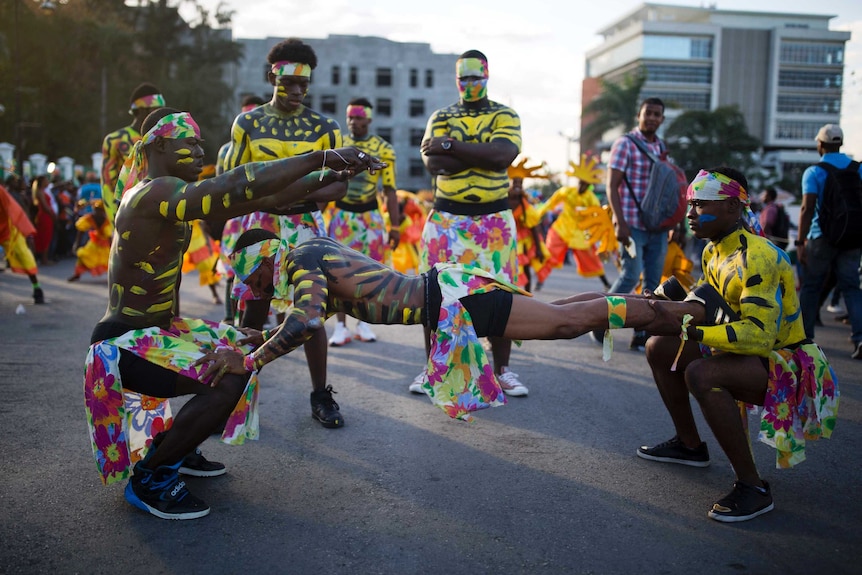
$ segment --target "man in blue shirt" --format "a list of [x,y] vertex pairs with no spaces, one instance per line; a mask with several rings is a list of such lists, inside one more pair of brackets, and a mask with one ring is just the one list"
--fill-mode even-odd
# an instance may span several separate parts
[[[800,301],[806,335],[809,339],[814,337],[815,323],[820,303],[820,292],[830,268],[834,269],[838,288],[844,297],[852,330],[851,338],[855,346],[851,358],[862,359],[862,294],[859,269],[862,252],[860,248],[840,250],[828,244],[822,233],[819,223],[819,215],[828,173],[823,168],[814,165],[807,168],[802,177],[803,200],[798,229],[797,254],[804,271],[800,292]],[[843,143],[843,131],[837,124],[826,124],[819,131],[815,139],[822,161],[841,169],[846,169],[853,159],[838,151]]]

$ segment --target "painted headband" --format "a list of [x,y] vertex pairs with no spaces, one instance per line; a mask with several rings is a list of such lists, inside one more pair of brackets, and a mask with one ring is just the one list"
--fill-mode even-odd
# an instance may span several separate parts
[[750,203],[747,191],[740,183],[726,175],[716,172],[709,172],[701,170],[689,185],[687,191],[687,200],[693,199],[713,201],[718,200],[724,200],[732,198],[738,198],[747,207]]
[[167,115],[159,120],[142,138],[143,146],[153,142],[157,136],[170,139],[178,139],[190,137],[195,137],[200,138],[200,129],[196,122],[188,112],[180,112]]
[[235,251],[230,257],[231,265],[240,281],[244,281],[259,268],[264,258],[276,255],[281,244],[279,239],[274,238],[256,243]]
[[471,76],[479,77],[487,79],[489,76],[488,64],[486,60],[479,58],[462,58],[457,60],[456,65],[456,77],[459,78]]
[[358,105],[347,105],[346,115],[348,118],[352,117],[356,117],[372,119],[372,110],[370,107]]
[[198,125],[188,112],[180,112],[167,115],[159,120],[139,141],[135,143],[120,172],[115,190],[115,200],[118,204],[125,192],[139,183],[146,176],[148,165],[146,155],[143,147],[154,141],[156,137],[175,139],[190,137],[200,138],[200,131]]
[[130,110],[157,108],[166,106],[164,96],[160,94],[153,94],[151,95],[143,96],[135,100],[130,106]]
[[304,63],[285,61],[279,61],[272,64],[271,69],[272,73],[277,76],[294,76],[311,77],[311,66]]

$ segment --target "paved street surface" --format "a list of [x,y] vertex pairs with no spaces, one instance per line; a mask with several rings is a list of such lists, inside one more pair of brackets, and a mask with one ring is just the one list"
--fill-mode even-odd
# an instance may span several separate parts
[[[0,282],[0,573],[119,574],[157,573],[552,574],[692,574],[859,573],[862,565],[862,496],[859,454],[862,424],[862,362],[850,360],[849,328],[824,311],[817,339],[832,360],[841,384],[840,418],[833,438],[812,444],[806,462],[791,471],[774,469],[774,451],[759,443],[753,447],[763,476],[773,485],[775,511],[747,523],[727,526],[708,519],[705,512],[732,487],[733,474],[728,462],[697,412],[714,463],[706,470],[637,459],[636,447],[669,439],[673,432],[642,353],[628,351],[631,330],[618,331],[613,359],[603,364],[600,349],[586,337],[571,341],[527,342],[513,353],[512,366],[530,390],[529,398],[510,398],[509,405],[479,413],[472,425],[453,421],[422,396],[411,395],[406,388],[424,362],[420,327],[377,326],[378,342],[329,349],[329,376],[347,426],[327,431],[310,418],[308,374],[302,350],[268,365],[262,372],[260,440],[235,448],[210,439],[202,446],[207,457],[226,463],[230,473],[219,478],[187,480],[192,491],[212,505],[211,515],[197,521],[163,521],[133,508],[123,500],[123,485],[101,486],[88,443],[81,388],[83,365],[91,329],[104,312],[107,287],[104,277],[68,284],[72,260],[39,270],[48,305],[33,306],[26,278],[3,272]],[[222,314],[193,274],[183,284],[183,315],[220,319]],[[580,278],[568,267],[553,274],[539,297],[547,300],[600,287],[599,281]],[[27,313],[14,314],[20,302]]]

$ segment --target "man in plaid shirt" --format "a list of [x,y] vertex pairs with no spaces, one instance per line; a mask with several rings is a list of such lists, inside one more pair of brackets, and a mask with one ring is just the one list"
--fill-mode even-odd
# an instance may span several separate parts
[[[655,134],[664,120],[664,103],[658,98],[648,98],[641,103],[637,117],[638,126],[626,135],[617,139],[611,148],[607,185],[607,191],[618,241],[623,248],[621,260],[621,274],[608,291],[612,293],[629,293],[636,287],[643,272],[643,289],[653,290],[660,284],[667,248],[667,232],[650,232],[645,229],[635,197],[641,203],[646,194],[651,167],[650,159],[629,139],[633,137],[642,141],[651,152],[664,160],[667,154],[665,146]],[[630,345],[630,349],[643,351],[648,335],[644,332],[636,332]],[[634,256],[624,248],[634,241]],[[594,339],[600,337],[601,332],[594,332]]]

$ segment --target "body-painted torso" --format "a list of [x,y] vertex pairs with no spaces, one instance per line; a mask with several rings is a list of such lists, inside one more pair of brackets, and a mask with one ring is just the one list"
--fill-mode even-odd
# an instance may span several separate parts
[[182,221],[172,221],[152,213],[142,214],[141,210],[127,209],[126,204],[137,204],[144,200],[152,183],[147,182],[129,190],[116,215],[116,232],[113,239],[109,264],[108,284],[110,288],[108,309],[102,321],[117,321],[136,327],[158,326],[167,327],[178,312],[178,296],[183,256],[190,238],[190,225]]
[[103,162],[101,172],[102,197],[106,212],[113,221],[119,199],[115,198],[117,181],[119,174],[126,159],[135,143],[142,138],[140,133],[130,125],[105,136],[102,146]]
[[364,139],[358,140],[346,134],[343,139],[345,146],[354,146],[388,164],[388,166],[374,174],[365,171],[350,179],[348,183],[348,191],[343,202],[358,204],[365,203],[375,200],[378,189],[378,185],[394,189],[396,185],[395,152],[392,146],[384,139],[376,135],[370,135]]
[[704,274],[699,283],[707,282],[715,288],[742,318],[738,321],[720,325],[699,327],[701,342],[718,350],[746,355],[770,356],[770,352],[803,341],[805,337],[792,266],[786,253],[764,238],[740,229],[731,233],[716,243],[710,242],[703,252],[702,267]]
[[313,151],[336,148],[342,145],[341,133],[338,124],[333,120],[305,107],[289,114],[278,110],[268,103],[253,110],[238,115],[233,124],[230,149],[224,165],[226,170],[253,161],[267,161],[295,156]]
[[[513,109],[489,100],[487,106],[476,109],[466,107],[458,103],[434,112],[428,122],[424,138],[441,137],[450,137],[457,141],[473,143],[488,143],[494,140],[504,139],[511,142],[521,151],[521,129],[519,116]],[[437,175],[435,195],[452,201],[468,203],[487,203],[507,198],[509,180],[506,169],[498,171],[477,168],[472,168],[450,175]]]

